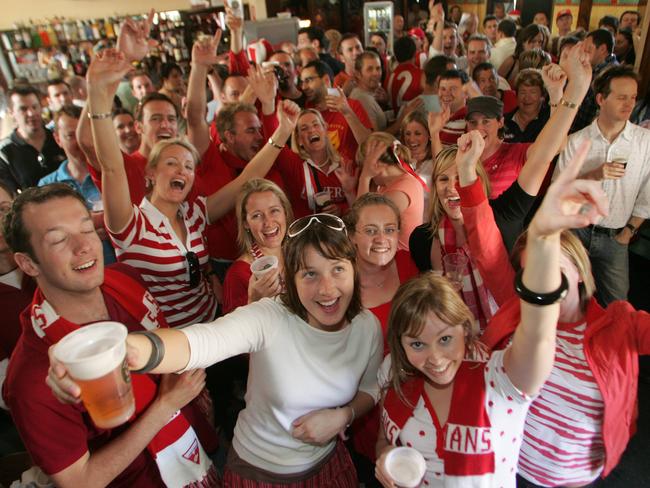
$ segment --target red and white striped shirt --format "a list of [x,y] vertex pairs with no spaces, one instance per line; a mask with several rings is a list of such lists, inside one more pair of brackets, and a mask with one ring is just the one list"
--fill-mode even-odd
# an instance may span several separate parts
[[129,264],[139,271],[150,292],[156,299],[170,327],[182,327],[199,322],[211,321],[214,317],[217,303],[207,280],[203,278],[198,286],[191,288],[186,253],[192,251],[197,254],[202,270],[209,266],[209,258],[205,242],[205,232],[207,221],[206,198],[198,197],[190,204],[184,201],[179,210],[183,217],[187,231],[186,243],[182,242],[173,230],[170,222],[147,198],[143,199],[139,207],[134,205],[134,216],[122,232],[111,234],[119,261]]
[[519,462],[519,474],[533,483],[547,487],[588,484],[597,478],[602,471],[605,454],[602,433],[604,406],[602,396],[584,355],[583,343],[586,324],[558,325],[555,362],[550,376],[530,408],[526,421]]

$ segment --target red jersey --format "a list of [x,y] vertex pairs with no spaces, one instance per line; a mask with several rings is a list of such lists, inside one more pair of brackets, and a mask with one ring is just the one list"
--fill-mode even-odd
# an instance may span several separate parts
[[352,77],[349,75],[343,70],[344,71],[341,71],[334,77],[333,84],[334,87],[339,87],[342,89],[347,81]]
[[394,111],[397,113],[402,104],[415,98],[422,93],[421,81],[422,75],[422,70],[410,61],[406,63],[400,63],[389,77],[386,87]]
[[452,145],[456,144],[458,139],[466,130],[466,122],[465,118],[467,114],[467,106],[463,106],[460,110],[451,115],[450,119],[440,132],[440,138],[443,145]]
[[3,324],[0,328],[0,360],[9,358],[21,334],[20,314],[31,302],[36,286],[34,280],[26,274],[23,274],[20,288],[16,288],[4,283],[0,283],[0,308],[3,314]]
[[[147,158],[138,151],[131,154],[122,153],[128,184],[131,200],[134,205],[139,205],[146,194],[145,173],[147,162]],[[101,179],[101,171],[97,170],[88,164],[89,172],[94,183],[101,193],[102,190]]]

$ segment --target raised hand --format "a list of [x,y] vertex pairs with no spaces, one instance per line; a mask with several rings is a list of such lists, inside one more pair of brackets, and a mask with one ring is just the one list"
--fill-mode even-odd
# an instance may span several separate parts
[[344,115],[350,114],[352,110],[342,89],[337,87],[338,95],[327,95],[325,99],[327,109],[340,112]]
[[240,17],[235,16],[230,8],[226,6],[225,9],[226,13],[225,22],[226,20],[226,25],[230,31],[238,31],[242,29],[244,20]]
[[208,67],[218,63],[217,51],[222,35],[221,29],[218,29],[212,38],[207,36],[197,40],[194,44],[192,50],[192,63]]
[[123,78],[133,67],[126,58],[124,53],[111,48],[102,51],[94,56],[90,64],[86,76],[88,83],[97,86],[102,86],[104,87],[119,83]]
[[341,184],[341,187],[344,193],[349,194],[355,194],[357,189],[359,176],[359,169],[352,164],[342,162],[340,166],[333,171]]
[[590,61],[590,56],[583,41],[579,43],[563,50],[560,62],[560,66],[566,73],[571,85],[577,87],[579,91],[578,96],[584,97],[591,83],[592,77],[592,69]]
[[575,155],[548,190],[544,199],[529,227],[529,233],[534,236],[541,237],[557,234],[566,229],[579,228],[592,224],[596,224],[602,217],[608,215],[608,199],[600,183],[595,181],[576,179],[584,162],[590,146],[590,140],[582,143]]
[[457,144],[458,148],[456,156],[456,163],[459,168],[475,168],[485,147],[485,141],[478,130],[473,130],[459,137]]
[[366,153],[361,171],[361,178],[370,179],[377,175],[381,172],[381,167],[379,166],[379,162],[382,155],[384,155],[388,148],[388,145],[384,142],[373,138],[366,143]]
[[429,0],[429,10],[432,20],[436,23],[444,21],[444,11],[442,3],[435,4],[435,0]]
[[565,85],[567,80],[567,76],[563,69],[558,64],[550,64],[543,67],[541,71],[541,75],[546,89],[549,94],[550,103],[558,103],[563,94]]
[[296,125],[301,109],[296,103],[289,100],[282,100],[278,106],[277,113],[279,125],[284,131],[288,131],[287,136],[288,138],[290,136]]
[[257,99],[264,105],[265,104],[273,105],[275,101],[277,90],[277,80],[273,73],[273,72],[266,73],[259,65],[249,68],[247,80]]
[[429,130],[430,134],[438,134],[442,130],[449,120],[451,116],[451,110],[449,106],[445,104],[440,112],[429,112],[427,116]]
[[420,97],[416,97],[405,104],[403,112],[401,117],[405,117],[410,113],[418,109],[423,106],[424,102],[422,98]]
[[157,42],[149,37],[151,26],[155,12],[154,9],[151,9],[146,19],[140,21],[136,21],[129,17],[125,21],[121,29],[117,44],[117,50],[123,53],[129,62],[138,61],[144,58],[148,52],[150,47],[155,45]]

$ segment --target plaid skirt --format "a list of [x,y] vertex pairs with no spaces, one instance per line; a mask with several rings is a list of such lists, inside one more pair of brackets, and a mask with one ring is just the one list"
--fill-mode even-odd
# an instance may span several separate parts
[[344,444],[339,439],[332,455],[315,473],[310,473],[306,479],[298,480],[289,480],[285,483],[267,482],[247,478],[233,471],[226,465],[223,480],[223,488],[358,488],[358,483],[356,471],[348,451]]

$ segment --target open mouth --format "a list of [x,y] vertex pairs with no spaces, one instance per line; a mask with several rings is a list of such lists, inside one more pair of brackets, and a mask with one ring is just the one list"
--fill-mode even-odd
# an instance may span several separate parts
[[183,191],[187,183],[184,180],[180,179],[174,179],[170,182],[170,186],[174,189]]
[[158,133],[156,136],[158,140],[163,140],[170,139],[173,137],[171,133],[167,132],[160,132],[162,133]]
[[328,301],[318,301],[316,302],[321,308],[324,312],[329,314],[335,312],[338,308],[340,298],[336,298]]
[[447,199],[448,205],[452,209],[460,207],[461,201],[460,202],[460,197],[451,197]]
[[440,376],[446,373],[449,368],[451,364],[452,363],[447,363],[446,365],[438,368],[433,368],[435,367],[429,366],[427,367],[427,371],[432,375],[436,376]]
[[273,238],[279,236],[280,231],[280,227],[278,227],[273,230],[269,231],[263,231],[263,233],[262,233],[265,238]]
[[94,267],[97,261],[94,259],[73,268],[74,271],[80,272],[84,272]]
[[309,137],[308,141],[311,143],[319,142],[321,139],[321,138],[318,134],[314,134]]
[[378,253],[387,253],[391,251],[391,248],[389,247],[384,246],[380,247],[371,247],[371,252]]

